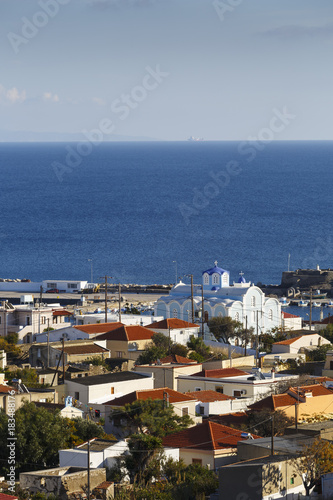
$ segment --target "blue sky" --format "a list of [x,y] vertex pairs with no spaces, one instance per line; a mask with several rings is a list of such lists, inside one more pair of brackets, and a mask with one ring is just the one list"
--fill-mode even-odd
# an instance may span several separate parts
[[[268,127],[275,110],[286,109],[296,117],[281,131],[274,133],[274,139],[331,139],[333,69],[331,64],[333,44],[333,0],[222,0],[214,2],[206,0],[0,0],[1,71],[0,76],[0,135],[18,131],[41,133],[50,132],[71,134],[98,128],[104,118],[113,122],[113,135],[154,138],[164,140],[184,140],[191,135],[211,140],[243,140],[257,136],[263,128]],[[150,73],[154,71],[163,75],[154,80]],[[119,105],[126,106],[120,113]]]

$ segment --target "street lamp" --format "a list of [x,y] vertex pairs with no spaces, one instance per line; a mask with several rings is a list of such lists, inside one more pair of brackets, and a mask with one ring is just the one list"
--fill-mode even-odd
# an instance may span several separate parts
[[177,261],[175,260],[172,262],[175,263],[176,277],[175,285],[177,285],[178,279],[177,265]]
[[88,262],[92,263],[91,264],[91,283],[93,283],[93,259],[88,259]]

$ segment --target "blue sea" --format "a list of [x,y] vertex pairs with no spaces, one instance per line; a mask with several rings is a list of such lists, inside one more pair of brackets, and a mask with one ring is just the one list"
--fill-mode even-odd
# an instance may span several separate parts
[[241,145],[237,142],[113,142],[96,145],[71,143],[0,143],[1,194],[0,199],[0,278],[61,279],[81,279],[90,281],[92,269],[95,283],[105,274],[122,283],[173,283],[177,276],[193,273],[195,281],[199,281],[203,270],[212,266],[214,262],[231,272],[231,280],[237,280],[240,271],[244,272],[245,278],[255,283],[278,284],[290,258],[290,269],[319,266],[323,268],[333,267],[332,217],[333,209],[333,142],[275,142],[262,144],[260,150],[251,144]]

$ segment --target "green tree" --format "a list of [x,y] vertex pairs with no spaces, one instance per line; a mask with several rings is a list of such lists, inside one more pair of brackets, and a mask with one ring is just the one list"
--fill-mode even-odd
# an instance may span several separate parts
[[170,354],[181,356],[186,358],[188,353],[188,350],[186,346],[178,343],[173,343],[170,347],[170,351],[169,349]]
[[331,342],[332,345],[333,343],[333,324],[328,324],[325,328],[320,331],[320,334],[325,338]]
[[203,338],[196,337],[192,335],[190,338],[189,342],[187,344],[188,348],[192,351],[189,356],[190,358],[195,360],[199,362],[201,362],[207,359],[211,356],[209,347],[207,347],[202,339]]
[[225,343],[229,344],[231,339],[238,336],[243,327],[241,323],[229,317],[223,317],[217,316],[219,317],[214,317],[209,320],[208,324],[209,330],[213,333],[217,340],[220,340]]
[[316,362],[325,361],[326,357],[327,351],[332,350],[333,346],[330,344],[325,344],[313,350],[307,352],[306,359],[307,357],[307,361],[312,361]]
[[161,473],[161,457],[163,452],[162,439],[148,434],[137,434],[131,436],[128,442],[129,454],[124,456],[124,464],[129,474],[131,483],[143,484],[144,485],[151,481],[153,477],[159,480]]
[[147,399],[149,400],[138,400],[130,404],[126,404],[121,410],[115,410],[110,414],[110,419],[121,416],[121,419],[126,421],[126,428],[129,434],[144,433],[159,437],[163,437],[174,432],[187,428],[193,423],[189,415],[186,415],[181,417],[175,414],[172,405],[168,406],[166,401]]
[[309,497],[311,489],[320,484],[322,474],[333,472],[333,445],[330,441],[322,440],[319,438],[314,441],[311,445],[304,447],[300,458],[293,459],[293,466],[295,473],[301,476],[306,493]]
[[274,435],[279,436],[284,435],[285,429],[290,426],[294,425],[294,419],[287,416],[284,411],[280,410],[273,412],[268,409],[264,409],[260,411],[254,411],[249,414],[248,425],[250,428],[254,428],[254,432],[258,435],[262,437],[270,437],[272,429],[272,418],[274,415]]

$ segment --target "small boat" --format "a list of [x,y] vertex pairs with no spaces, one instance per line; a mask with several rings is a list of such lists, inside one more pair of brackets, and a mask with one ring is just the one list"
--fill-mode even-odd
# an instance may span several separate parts
[[326,306],[329,307],[333,307],[333,301],[330,300],[327,304],[326,302]]
[[321,303],[315,302],[313,302],[312,306],[313,304],[313,307],[321,307]]
[[308,305],[308,301],[301,300],[298,302],[298,306],[301,307],[307,307]]
[[280,303],[282,307],[287,306],[291,305],[290,304],[290,300],[289,302],[286,297],[281,297],[280,302]]
[[[312,293],[312,299],[325,299],[327,295],[327,291],[326,293],[320,293],[320,290],[316,290],[316,291]],[[311,299],[311,294],[309,293],[305,293],[301,295],[307,299]]]

